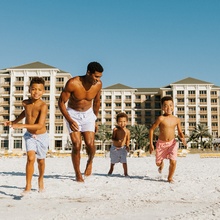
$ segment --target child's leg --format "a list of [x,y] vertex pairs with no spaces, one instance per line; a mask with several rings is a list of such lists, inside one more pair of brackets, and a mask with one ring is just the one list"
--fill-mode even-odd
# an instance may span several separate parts
[[27,192],[31,190],[31,184],[32,178],[34,171],[35,154],[35,151],[28,151],[27,154],[26,172],[26,186],[24,192]]
[[127,163],[123,163],[124,175],[127,176],[128,176],[127,167]]
[[168,176],[168,182],[172,183],[173,181],[173,177],[176,167],[176,160],[172,160],[170,159],[169,173]]
[[159,167],[158,170],[159,173],[162,173],[162,169],[164,168],[164,164],[163,159],[159,164],[157,161],[156,165]]
[[109,169],[108,175],[111,175],[113,171],[114,167],[115,164],[111,164],[110,167],[110,171]]
[[43,191],[44,189],[44,184],[43,180],[45,169],[45,159],[37,159],[38,165],[39,175],[38,182],[39,192]]

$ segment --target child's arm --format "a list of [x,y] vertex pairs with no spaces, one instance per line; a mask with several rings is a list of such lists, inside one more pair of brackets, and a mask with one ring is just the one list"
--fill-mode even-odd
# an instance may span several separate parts
[[161,117],[160,115],[151,127],[149,131],[149,135],[150,149],[149,148],[150,154],[154,151],[153,138],[153,134],[155,129],[160,125],[161,121]]
[[177,130],[178,130],[178,134],[184,146],[187,147],[187,143],[186,143],[184,134],[183,134],[181,126],[181,122],[179,118],[178,117]]
[[130,144],[130,132],[131,131],[127,130],[127,136],[125,145],[126,147],[127,152],[131,151],[130,150],[129,146]]
[[25,117],[25,110],[23,110],[19,116],[13,121],[8,121],[4,122],[4,125],[7,126],[13,126],[11,125],[16,124],[20,121]]
[[46,118],[48,110],[48,108],[46,104],[45,104],[43,105],[42,106],[40,112],[40,116],[38,122],[34,124],[12,124],[12,128],[24,128],[34,130],[38,130],[42,129],[45,125]]

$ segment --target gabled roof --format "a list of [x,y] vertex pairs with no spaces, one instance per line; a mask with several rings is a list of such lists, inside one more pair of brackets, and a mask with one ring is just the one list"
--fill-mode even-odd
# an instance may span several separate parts
[[129,87],[127,86],[119,83],[117,84],[115,84],[111,86],[103,88],[106,89],[135,89],[131,87]]
[[169,85],[178,84],[212,84],[213,86],[213,83],[208,82],[193,78],[189,77],[187,78],[186,78],[182,80],[172,83]]
[[153,93],[157,93],[161,90],[158,88],[137,88],[137,92],[146,92]]
[[34,62],[32,63],[26,64],[19,66],[7,68],[8,69],[59,69],[57,68],[52,66],[39,62]]

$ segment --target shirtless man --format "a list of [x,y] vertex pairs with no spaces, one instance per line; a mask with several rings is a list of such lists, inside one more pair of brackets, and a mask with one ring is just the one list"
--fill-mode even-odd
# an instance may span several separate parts
[[180,136],[182,143],[183,141],[184,146],[186,146],[185,138],[181,128],[180,119],[173,115],[173,101],[172,97],[168,96],[166,96],[161,99],[162,109],[164,112],[164,114],[158,117],[154,124],[152,126],[149,131],[150,147],[150,153],[152,153],[154,149],[153,140],[153,133],[156,128],[159,127],[159,132],[160,132],[157,143],[156,144],[156,165],[160,168],[158,169],[159,173],[161,173],[164,166],[164,164],[163,160],[165,159],[169,159],[170,161],[169,171],[168,178],[168,182],[173,183],[173,177],[176,167],[177,152],[179,146],[175,139],[175,128],[177,127],[179,138]]
[[[95,137],[95,132],[97,127],[95,122],[97,118],[100,106],[100,98],[102,86],[102,83],[100,79],[102,77],[103,67],[99,63],[95,62],[88,63],[86,75],[81,76],[77,76],[69,79],[64,88],[60,96],[58,103],[60,110],[65,118],[67,123],[67,127],[69,131],[72,144],[72,161],[75,172],[76,177],[76,181],[80,182],[84,182],[82,175],[80,171],[80,152],[82,143],[81,134],[82,134],[86,146],[86,150],[88,155],[88,159],[85,171],[83,176],[89,176],[92,172],[92,164],[95,153],[95,145],[94,141]],[[68,101],[67,108],[65,103]]]
[[[26,186],[23,195],[31,190],[31,185],[32,177],[34,172],[34,168],[35,158],[37,157],[38,166],[39,172],[38,184],[39,188],[39,192],[43,192],[44,188],[43,178],[45,169],[45,162],[46,154],[48,150],[49,142],[49,137],[47,132],[45,123],[48,110],[48,108],[45,102],[41,100],[44,92],[44,79],[39,77],[33,77],[30,83],[29,91],[30,93],[30,98],[22,101],[24,109],[18,117],[13,121],[6,121],[4,126],[9,126],[14,129],[18,129],[26,128],[27,130],[24,136],[25,141],[26,145],[27,154],[26,173]],[[25,124],[17,123],[25,118]]]

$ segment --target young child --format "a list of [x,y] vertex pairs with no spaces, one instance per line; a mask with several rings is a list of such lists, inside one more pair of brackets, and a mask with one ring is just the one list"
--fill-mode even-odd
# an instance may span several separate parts
[[[31,80],[29,89],[30,95],[30,99],[23,100],[22,104],[24,109],[18,117],[13,121],[6,121],[4,126],[9,126],[14,129],[26,128],[27,130],[24,136],[25,141],[26,145],[27,154],[26,173],[26,186],[23,194],[30,192],[31,188],[31,183],[34,170],[35,157],[37,157],[38,167],[39,171],[39,175],[38,182],[39,192],[43,192],[44,188],[43,178],[45,169],[45,162],[46,154],[48,150],[49,142],[49,137],[47,133],[45,123],[48,110],[46,103],[41,100],[41,98],[44,92],[44,79],[39,77],[35,77]],[[17,123],[25,117],[25,124]]]
[[179,145],[177,141],[176,143],[175,136],[175,128],[177,127],[179,138],[180,136],[182,143],[183,141],[184,146],[186,146],[185,138],[181,128],[180,119],[173,115],[173,109],[174,109],[172,97],[168,96],[166,96],[161,99],[162,109],[164,112],[164,114],[158,117],[154,124],[152,126],[149,131],[150,147],[150,153],[152,153],[154,149],[153,140],[153,135],[154,131],[158,126],[159,128],[159,132],[160,132],[157,143],[156,144],[156,164],[159,168],[158,169],[159,173],[161,173],[164,166],[164,164],[163,160],[165,159],[169,159],[170,161],[168,178],[168,182],[170,183],[174,183],[173,178],[176,166],[177,154],[178,149]]
[[115,128],[113,129],[112,140],[112,145],[110,149],[110,156],[111,162],[110,169],[108,173],[108,175],[111,175],[113,171],[115,163],[119,163],[120,161],[123,165],[124,173],[125,176],[128,176],[127,165],[127,152],[129,152],[130,136],[130,131],[126,128],[128,121],[128,117],[125,113],[121,112],[122,113],[117,114],[116,119],[117,124]]

